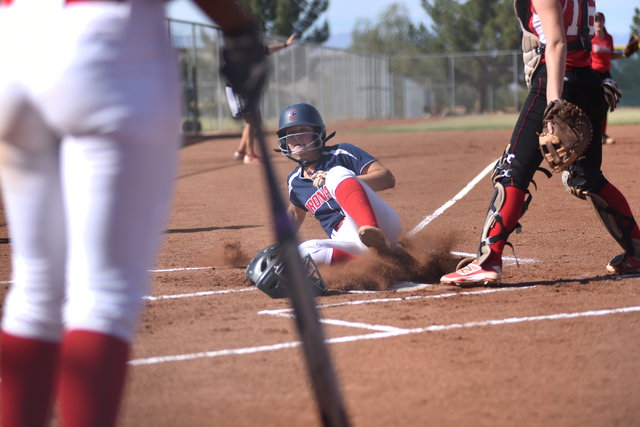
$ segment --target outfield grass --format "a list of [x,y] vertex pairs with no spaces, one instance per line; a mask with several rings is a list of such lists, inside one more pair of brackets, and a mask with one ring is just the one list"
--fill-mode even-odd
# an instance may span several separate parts
[[[361,133],[400,132],[446,131],[455,130],[476,130],[499,129],[510,129],[514,127],[517,119],[517,114],[503,114],[501,115],[474,115],[457,117],[445,118],[435,121],[426,121],[422,123],[415,123],[408,125],[395,125],[351,131]],[[640,108],[622,108],[608,114],[608,125],[623,125],[640,124]]]

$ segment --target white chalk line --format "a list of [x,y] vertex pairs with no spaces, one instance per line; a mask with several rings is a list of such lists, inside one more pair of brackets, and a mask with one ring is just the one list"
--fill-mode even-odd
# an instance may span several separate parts
[[[593,310],[581,312],[534,316],[505,318],[444,325],[433,325],[426,327],[407,329],[398,328],[385,332],[378,332],[370,334],[345,336],[324,340],[328,344],[332,344],[352,342],[362,340],[380,339],[404,335],[428,332],[437,332],[458,329],[515,324],[527,322],[562,320],[566,320],[584,317],[591,317],[640,312],[640,306],[633,306],[614,309]],[[212,358],[233,355],[242,355],[293,348],[301,345],[300,341],[289,342],[271,345],[234,349],[221,350],[178,355],[144,358],[132,360],[129,364],[137,366],[198,359],[203,358]]]
[[144,296],[143,299],[150,301],[154,301],[170,299],[175,299],[195,297],[205,296],[234,293],[252,291],[257,290],[257,287],[251,287],[249,288],[235,289],[215,291],[204,291],[192,293],[179,294],[171,295],[163,295],[155,297],[153,296]]
[[[405,297],[382,298],[334,303],[318,305],[317,309],[335,308],[336,307],[362,305],[395,302],[400,302],[424,299],[433,299],[446,298],[461,295],[465,296],[480,295],[501,292],[508,292],[527,289],[532,289],[536,286],[527,286],[525,287],[497,288],[491,289],[486,289],[474,291],[452,292],[430,295],[420,295]],[[289,316],[289,313],[293,313],[293,308],[282,308],[284,309],[265,310],[259,311],[258,314],[262,314],[278,316]]]
[[412,230],[405,235],[408,237],[412,237],[420,231],[432,221],[438,217],[445,211],[463,197],[474,188],[476,184],[482,180],[493,168],[497,160],[497,159],[491,163],[462,190],[455,196],[432,214],[428,216]]

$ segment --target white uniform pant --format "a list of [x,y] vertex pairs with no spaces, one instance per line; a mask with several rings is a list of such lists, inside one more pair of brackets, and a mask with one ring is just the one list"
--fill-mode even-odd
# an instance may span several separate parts
[[[334,230],[330,239],[322,239],[305,241],[298,246],[301,258],[309,254],[315,263],[330,264],[334,247],[357,257],[365,254],[369,249],[360,241],[358,233],[359,227],[345,210],[345,219],[338,231]],[[327,172],[325,186],[335,200],[335,190],[341,182],[349,178],[354,178],[359,180],[366,192],[380,228],[392,246],[397,244],[402,231],[401,221],[395,210],[385,202],[367,185],[358,178],[355,173],[341,166],[337,166]]]
[[63,7],[61,0],[42,1],[16,0],[11,7],[0,8],[0,178],[11,239],[13,282],[4,307],[2,327],[5,332],[21,337],[57,342],[65,329],[82,329],[111,335],[130,342],[143,306],[142,298],[147,291],[148,269],[152,266],[168,212],[179,147],[180,92],[178,83],[177,62],[168,37],[162,1],[146,0],[122,2],[89,2]]
[[[248,99],[244,96],[236,94],[231,87],[227,86],[226,89],[226,94],[228,102],[229,107],[234,118],[238,118],[242,117],[246,115]],[[260,112],[260,103],[258,102],[255,107],[255,111]]]

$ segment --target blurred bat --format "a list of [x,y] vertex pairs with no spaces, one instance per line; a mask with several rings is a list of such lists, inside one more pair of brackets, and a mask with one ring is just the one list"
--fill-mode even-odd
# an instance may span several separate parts
[[252,122],[256,130],[257,139],[264,158],[264,168],[271,199],[273,218],[278,242],[284,257],[284,274],[287,279],[288,294],[296,316],[296,322],[301,339],[322,420],[326,427],[346,427],[348,424],[341,394],[337,382],[314,300],[309,287],[305,285],[307,279],[298,250],[298,243],[279,190],[272,165],[268,156],[261,123],[257,123],[257,114],[250,114]]

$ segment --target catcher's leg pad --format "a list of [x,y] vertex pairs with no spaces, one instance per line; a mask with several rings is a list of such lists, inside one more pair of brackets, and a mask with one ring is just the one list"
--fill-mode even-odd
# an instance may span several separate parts
[[502,220],[500,214],[500,210],[504,204],[506,192],[504,186],[498,182],[494,184],[494,192],[485,219],[482,231],[481,238],[477,253],[477,259],[479,264],[482,264],[489,256],[491,252],[490,245],[498,241],[502,234],[489,238],[488,235],[490,231],[497,222],[502,223]]
[[[620,246],[623,248],[628,255],[636,258],[640,257],[640,241],[631,237],[631,232],[636,223],[633,217],[629,217],[622,214],[617,210],[608,205],[605,200],[593,193],[588,192],[584,192],[584,197],[593,208],[597,216],[603,225]],[[625,227],[623,224],[623,219],[630,223]]]
[[[521,226],[518,222],[512,230],[506,230],[500,212],[504,204],[506,197],[506,191],[504,185],[499,181],[494,184],[494,192],[484,223],[480,243],[478,249],[477,256],[478,264],[485,263],[491,252],[490,246],[501,240],[505,240],[505,245],[512,246],[507,241],[510,234],[514,231],[518,234],[521,230]],[[521,218],[527,210],[531,200],[531,195],[529,191],[525,190],[526,197],[519,218]],[[496,223],[500,225],[502,230],[499,234],[489,237],[489,233]]]

